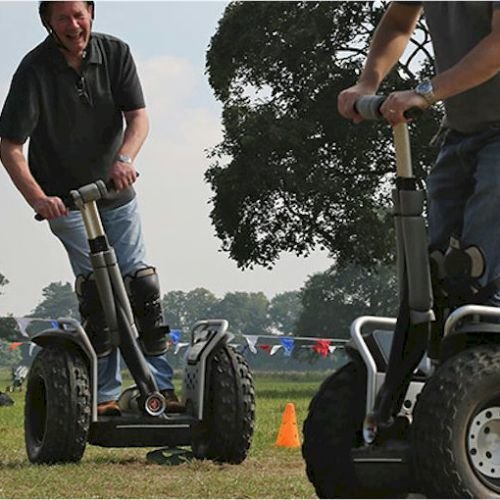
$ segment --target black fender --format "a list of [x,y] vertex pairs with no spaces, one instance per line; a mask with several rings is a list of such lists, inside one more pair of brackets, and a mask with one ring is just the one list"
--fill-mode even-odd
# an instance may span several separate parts
[[29,339],[34,343],[43,348],[55,345],[58,345],[66,349],[77,350],[82,354],[89,371],[92,389],[92,421],[97,421],[97,384],[98,380],[97,369],[98,363],[96,354],[91,344],[89,339],[80,323],[72,319],[57,320],[60,328],[53,328],[41,331]]
[[75,348],[75,347],[83,353],[91,365],[92,356],[95,356],[95,352],[90,350],[89,347],[78,331],[67,330],[63,329],[54,329],[56,328],[44,330],[36,334],[30,338],[31,341],[43,348],[53,345],[60,345],[64,347]]

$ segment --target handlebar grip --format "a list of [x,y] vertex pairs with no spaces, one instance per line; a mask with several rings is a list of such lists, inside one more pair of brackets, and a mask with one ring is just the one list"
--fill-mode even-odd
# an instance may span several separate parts
[[[380,109],[386,98],[386,96],[378,96],[368,95],[360,97],[355,103],[354,107],[357,113],[365,120],[378,120],[383,118]],[[420,117],[423,112],[424,111],[416,106],[405,111],[404,116],[408,119],[416,119]]]
[[[112,179],[111,179],[106,182],[99,180],[93,183],[83,186],[75,191],[88,191],[93,192],[97,189],[100,194],[96,199],[105,198],[109,195],[108,194],[116,192],[116,188]],[[75,203],[75,198],[72,194],[74,191],[71,191],[69,194],[61,198],[66,207],[70,209],[70,210],[76,208]],[[45,217],[37,213],[36,213],[34,217],[36,221],[44,221]],[[139,176],[139,171],[136,174],[137,179]]]
[[355,103],[354,107],[356,111],[363,119],[368,120],[377,120],[383,118],[380,112],[380,108],[384,102],[386,98],[385,96],[376,96],[368,95],[360,97]]

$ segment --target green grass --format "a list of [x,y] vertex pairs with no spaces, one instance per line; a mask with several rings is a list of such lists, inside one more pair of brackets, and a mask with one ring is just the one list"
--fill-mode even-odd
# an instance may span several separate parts
[[[300,449],[276,448],[275,443],[285,406],[289,401],[295,404],[300,434],[310,399],[326,375],[326,373],[255,375],[257,409],[255,433],[249,457],[241,465],[218,465],[211,462],[194,460],[178,466],[163,466],[150,463],[146,460],[146,453],[155,448],[137,448],[119,449],[88,446],[80,464],[48,466],[34,466],[28,462],[24,446],[23,419],[24,393],[13,393],[14,407],[0,407],[0,498],[186,498],[315,498],[314,491],[306,477]],[[0,371],[0,389],[4,389],[9,382],[7,371]]]

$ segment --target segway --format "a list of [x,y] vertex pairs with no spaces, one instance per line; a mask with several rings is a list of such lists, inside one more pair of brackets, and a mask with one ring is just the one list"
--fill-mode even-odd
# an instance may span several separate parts
[[[429,256],[423,210],[425,196],[412,172],[408,126],[404,123],[394,127],[397,177],[393,194],[399,282],[399,310],[397,318],[366,316],[358,318],[350,325],[349,362],[324,381],[311,402],[303,428],[304,440],[302,450],[308,477],[320,498],[351,497],[383,498],[405,497],[410,493],[420,493],[429,498],[488,498],[500,496],[500,309],[471,303],[453,303],[453,291],[442,284],[457,281],[465,274],[481,274],[477,261],[452,246],[446,254]],[[357,100],[356,109],[365,119],[381,119],[379,110],[385,98],[380,96],[368,96]]]
[[25,438],[28,457],[32,463],[43,464],[78,462],[82,457],[87,443],[105,447],[191,446],[193,455],[197,458],[229,463],[240,463],[247,457],[253,433],[255,410],[255,395],[252,377],[245,359],[229,343],[231,337],[226,320],[211,319],[197,322],[192,329],[183,376],[182,400],[187,411],[181,413],[166,413],[166,400],[159,391],[139,346],[134,318],[115,254],[105,235],[96,202],[108,195],[109,186],[100,180],[71,192],[65,203],[81,212],[89,242],[91,263],[113,345],[118,347],[135,382],[134,386],[125,390],[120,397],[121,416],[99,416],[97,412],[97,356],[88,336],[80,323],[72,319],[58,319],[56,327],[37,333],[31,340],[42,347],[33,362],[28,375],[25,410]]

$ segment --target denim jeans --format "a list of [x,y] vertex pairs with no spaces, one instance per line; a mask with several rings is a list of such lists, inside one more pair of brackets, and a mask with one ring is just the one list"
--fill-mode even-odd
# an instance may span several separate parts
[[[427,189],[429,201],[429,232],[430,248],[446,251],[451,236],[458,238],[463,248],[474,245],[480,248],[485,258],[486,269],[484,275],[479,279],[482,287],[500,276],[500,128],[491,128],[477,133],[464,135],[455,131],[449,132],[434,166],[427,179]],[[500,293],[496,293],[487,303],[500,306]]]
[[[102,209],[100,213],[104,229],[107,235],[110,245],[114,248],[120,270],[123,276],[134,274],[137,270],[149,266],[145,261],[146,254],[137,202],[136,197],[126,204],[117,208]],[[49,222],[51,230],[60,240],[67,251],[72,269],[75,276],[82,275],[86,276],[92,272],[92,267],[88,256],[89,248],[83,221],[79,211],[72,211],[69,215],[55,219]],[[115,347],[110,355],[98,359],[98,403],[118,399],[121,387],[120,357],[119,352]],[[159,356],[146,356],[147,362],[157,383],[159,390],[172,389],[172,370],[164,354]]]

